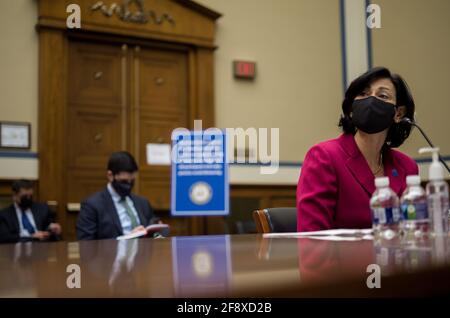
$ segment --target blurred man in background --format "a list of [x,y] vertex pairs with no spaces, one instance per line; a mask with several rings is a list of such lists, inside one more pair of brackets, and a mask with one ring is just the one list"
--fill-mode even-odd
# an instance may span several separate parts
[[0,242],[5,243],[10,243],[28,241],[39,241],[58,240],[61,234],[61,226],[54,221],[54,215],[50,210],[47,204],[38,203],[33,201],[33,182],[28,180],[22,179],[14,182],[12,186],[13,202],[10,206],[0,212]]

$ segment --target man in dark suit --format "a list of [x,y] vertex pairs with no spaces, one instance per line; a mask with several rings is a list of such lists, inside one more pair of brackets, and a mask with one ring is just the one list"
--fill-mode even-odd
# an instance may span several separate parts
[[99,192],[94,194],[81,203],[81,208],[77,222],[77,238],[80,240],[89,240],[113,238],[136,231],[145,229],[145,227],[155,222],[153,211],[148,200],[144,198],[131,193],[138,169],[135,159],[127,152],[122,151],[113,153],[108,161],[107,174],[108,183],[106,188]]
[[33,202],[33,184],[31,181],[22,179],[14,182],[12,186],[13,197],[13,204],[0,212],[0,242],[5,243],[11,243],[25,241],[38,241],[57,240],[61,232],[61,226],[54,222],[54,216],[47,205]]

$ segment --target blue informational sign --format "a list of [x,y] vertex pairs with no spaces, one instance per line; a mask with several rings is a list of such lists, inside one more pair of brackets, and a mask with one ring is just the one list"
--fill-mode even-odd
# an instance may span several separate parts
[[229,197],[228,164],[226,158],[226,134],[219,129],[215,128],[204,130],[190,131],[186,129],[176,129],[172,134],[172,159],[171,200],[171,212],[173,216],[227,215],[229,214]]
[[231,261],[229,235],[221,235],[219,236],[179,237],[172,238],[172,250],[173,272],[175,293],[177,297],[185,297],[194,295],[205,296],[206,291],[208,298],[215,294],[219,295],[229,291],[231,283],[232,262]]

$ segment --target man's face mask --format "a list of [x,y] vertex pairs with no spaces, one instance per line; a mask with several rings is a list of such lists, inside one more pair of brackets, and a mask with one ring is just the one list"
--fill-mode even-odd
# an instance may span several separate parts
[[133,180],[130,182],[129,182],[125,180],[118,180],[114,179],[112,183],[112,185],[114,189],[120,197],[125,198],[123,197],[129,196],[131,192],[134,185],[134,180]]
[[358,129],[366,133],[371,134],[378,133],[390,127],[394,120],[396,106],[391,103],[385,102],[373,96],[362,99],[354,100],[352,106],[352,121]]
[[33,204],[33,200],[32,196],[26,195],[24,195],[20,197],[19,206],[22,210],[26,210],[30,208],[31,208],[32,204]]

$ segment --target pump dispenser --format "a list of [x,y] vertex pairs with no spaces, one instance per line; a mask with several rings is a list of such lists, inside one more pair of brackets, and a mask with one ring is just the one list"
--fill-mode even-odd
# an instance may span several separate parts
[[423,148],[419,149],[419,154],[426,153],[432,153],[432,162],[429,168],[429,180],[443,180],[444,178],[444,171],[442,166],[440,162],[439,161],[439,148]]
[[449,227],[449,191],[447,182],[444,181],[444,171],[439,159],[439,148],[421,148],[418,153],[432,153],[432,162],[429,168],[429,181],[426,187],[427,203],[432,233],[437,236],[448,235]]

